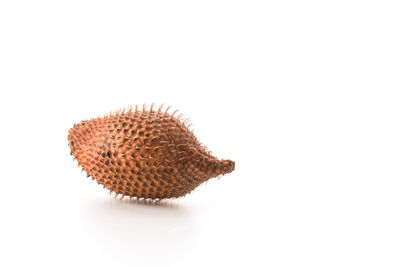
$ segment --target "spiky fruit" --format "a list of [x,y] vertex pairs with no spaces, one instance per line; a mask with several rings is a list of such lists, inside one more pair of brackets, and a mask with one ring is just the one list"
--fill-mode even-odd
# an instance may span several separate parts
[[147,111],[144,105],[142,110],[137,109],[119,112],[95,119],[84,121],[70,129],[68,137],[71,153],[77,159],[78,163],[86,173],[106,188],[118,195],[149,199],[160,199],[184,196],[202,183],[213,177],[232,172],[235,166],[234,162],[230,160],[219,160],[210,153],[206,148],[199,143],[194,135],[187,126],[185,120],[181,120],[179,116],[174,118],[174,113],[169,114],[168,109],[162,112],[162,106],[157,110],[153,110],[153,106]]

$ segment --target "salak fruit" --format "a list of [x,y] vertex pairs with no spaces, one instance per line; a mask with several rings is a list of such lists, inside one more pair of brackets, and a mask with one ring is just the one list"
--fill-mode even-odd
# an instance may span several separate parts
[[211,155],[210,151],[198,141],[187,125],[187,120],[182,120],[181,115],[174,116],[176,112],[168,114],[169,107],[164,112],[161,107],[154,111],[153,104],[149,110],[145,108],[124,110],[95,119],[83,121],[70,129],[68,137],[71,153],[87,175],[117,195],[133,197],[139,199],[154,199],[177,198],[185,195],[204,182],[212,178],[232,172],[235,167],[235,162],[230,160],[220,160]]

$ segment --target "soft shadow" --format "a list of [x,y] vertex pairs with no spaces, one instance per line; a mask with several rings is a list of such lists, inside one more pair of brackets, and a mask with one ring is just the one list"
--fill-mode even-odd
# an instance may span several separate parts
[[156,202],[150,201],[108,198],[110,199],[86,199],[81,202],[80,224],[92,244],[98,247],[99,251],[109,251],[110,249],[129,252],[136,251],[150,256],[156,251],[160,252],[163,256],[168,258],[178,251],[183,252],[190,252],[195,240],[197,236],[197,231],[190,212],[188,208],[176,201],[166,201]]

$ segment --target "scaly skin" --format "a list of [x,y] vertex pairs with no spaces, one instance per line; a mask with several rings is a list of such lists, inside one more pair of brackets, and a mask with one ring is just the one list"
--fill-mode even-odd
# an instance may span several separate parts
[[232,172],[236,164],[230,160],[219,160],[210,153],[206,148],[200,144],[194,135],[189,129],[185,121],[180,120],[180,116],[174,118],[174,113],[168,115],[168,109],[162,112],[162,106],[157,110],[153,110],[153,106],[147,111],[144,105],[142,110],[137,109],[119,112],[95,119],[84,121],[70,129],[68,137],[71,153],[77,159],[78,163],[86,173],[109,190],[123,196],[150,199],[158,199],[175,198],[183,196],[190,192],[208,179]]

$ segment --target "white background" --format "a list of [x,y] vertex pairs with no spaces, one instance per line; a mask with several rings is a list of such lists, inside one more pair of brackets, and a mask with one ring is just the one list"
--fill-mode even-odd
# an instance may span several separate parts
[[[0,5],[0,107],[1,114],[0,147],[1,176],[0,266],[356,266],[400,266],[400,128],[399,124],[400,108],[400,7],[398,1],[221,1],[217,0],[187,1],[9,1],[1,0]],[[132,105],[153,102],[158,105],[164,103],[182,111],[194,124],[193,129],[199,140],[210,148],[217,157],[236,160],[236,171],[217,180],[213,179],[182,199],[154,205],[115,199],[82,172],[69,154],[67,132],[75,123]]]

